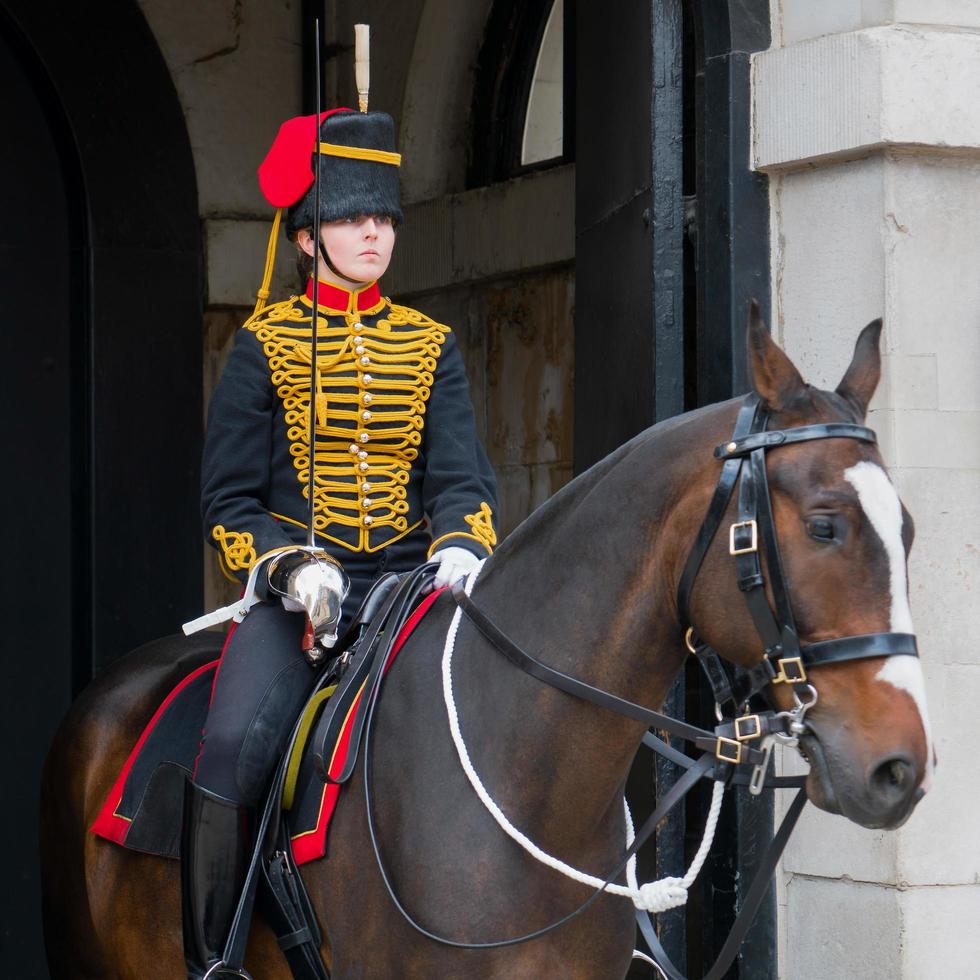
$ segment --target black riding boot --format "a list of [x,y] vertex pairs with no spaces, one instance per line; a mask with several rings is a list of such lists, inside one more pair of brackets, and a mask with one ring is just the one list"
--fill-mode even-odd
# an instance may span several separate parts
[[189,980],[200,980],[211,966],[220,961],[241,892],[249,862],[246,827],[246,807],[211,793],[188,780],[185,789],[181,851],[181,873],[184,950]]

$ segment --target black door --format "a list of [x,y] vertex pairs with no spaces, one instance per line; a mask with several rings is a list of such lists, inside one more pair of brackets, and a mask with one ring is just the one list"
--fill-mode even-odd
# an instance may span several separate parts
[[2,681],[4,711],[3,768],[4,804],[0,809],[0,839],[3,843],[4,886],[0,900],[0,961],[3,975],[28,980],[47,976],[40,927],[40,894],[37,865],[37,812],[41,765],[52,735],[67,708],[86,661],[88,603],[81,592],[88,555],[82,518],[87,511],[86,448],[86,324],[84,314],[84,229],[78,212],[77,167],[63,151],[66,135],[55,108],[20,39],[0,17],[0,117],[5,138],[0,144],[0,285],[4,342],[0,368],[0,398],[4,430],[0,512],[3,516],[4,557],[0,577],[3,646]]

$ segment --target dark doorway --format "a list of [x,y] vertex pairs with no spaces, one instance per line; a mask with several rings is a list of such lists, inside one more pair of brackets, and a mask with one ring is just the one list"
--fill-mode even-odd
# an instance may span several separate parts
[[[88,498],[86,374],[86,326],[84,318],[84,214],[80,212],[78,169],[50,94],[31,72],[22,45],[0,17],[0,88],[3,92],[2,127],[9,136],[0,150],[0,187],[4,188],[0,237],[0,292],[5,298],[6,353],[0,373],[0,404],[5,422],[5,470],[0,507],[7,518],[6,559],[0,585],[4,614],[3,686],[15,695],[6,708],[19,723],[16,737],[6,738],[5,802],[0,819],[0,838],[6,842],[2,956],[4,975],[28,979],[45,976],[37,919],[40,903],[36,866],[37,834],[36,812],[42,761],[52,733],[70,704],[75,684],[87,674],[85,652],[89,610],[85,586],[89,551],[83,516]],[[17,705],[31,706],[27,718]]]
[[106,664],[143,642],[178,629],[181,621],[200,611],[201,553],[197,498],[201,429],[201,249],[194,167],[182,111],[163,58],[135,0],[68,6],[54,0],[0,0],[0,80],[5,141],[0,154],[0,287],[4,300],[5,355],[0,382],[5,434],[2,504],[7,523],[6,553],[0,584],[4,628],[2,649],[4,790],[0,837],[5,843],[4,888],[0,903],[0,974],[31,980],[47,977],[41,922],[37,843],[39,773],[53,733],[79,690]]

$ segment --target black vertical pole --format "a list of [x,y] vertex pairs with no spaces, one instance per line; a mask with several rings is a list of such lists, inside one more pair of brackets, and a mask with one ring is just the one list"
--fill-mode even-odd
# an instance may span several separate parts
[[[683,110],[683,0],[661,0],[652,5],[651,57],[652,71],[652,129],[651,138],[652,188],[651,226],[653,243],[652,281],[654,316],[654,402],[656,422],[684,412],[684,216],[682,199],[684,156]],[[679,807],[657,830],[655,879],[685,874],[685,807]],[[662,945],[680,967],[685,964],[687,915],[684,907],[658,915],[657,926]],[[682,774],[680,768],[658,755],[654,755],[654,797],[662,797]],[[685,716],[685,679],[681,673],[664,702],[664,710],[673,717]]]
[[[576,315],[575,338],[575,469],[580,472],[647,426],[684,410],[682,134],[682,0],[652,0],[645,4],[579,4],[576,11]],[[684,874],[684,815],[679,806],[657,831],[656,852],[640,859],[640,880]],[[637,822],[652,812],[655,798],[678,777],[673,766],[655,760],[641,749],[629,781],[628,792]],[[685,914],[683,908],[656,917],[659,935],[668,953],[681,966],[685,960]],[[679,681],[666,702],[668,712],[682,714],[684,685]]]
[[684,217],[682,200],[684,157],[683,111],[684,107],[683,74],[683,0],[662,0],[653,4],[652,57],[653,80],[652,114],[653,118],[651,151],[653,190],[652,226],[653,236],[653,276],[655,347],[655,414],[658,421],[684,412]]
[[[770,46],[769,0],[699,0],[695,10],[698,55],[697,92],[698,163],[696,212],[698,310],[694,376],[697,404],[704,405],[744,393],[748,388],[745,347],[747,313],[750,297],[757,297],[764,312],[769,310],[770,257],[768,179],[750,169],[751,111],[750,54]],[[752,797],[744,790],[734,790],[723,812],[710,865],[712,885],[706,895],[704,941],[699,952],[705,969],[719,949],[773,830],[773,794]],[[776,910],[772,886],[727,977],[767,980],[776,979]],[[703,691],[703,722],[710,722],[710,698]]]

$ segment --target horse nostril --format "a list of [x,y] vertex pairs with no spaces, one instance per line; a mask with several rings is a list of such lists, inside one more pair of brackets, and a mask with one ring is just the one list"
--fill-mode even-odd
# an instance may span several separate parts
[[907,797],[913,790],[915,783],[915,766],[906,755],[895,755],[880,762],[872,773],[870,781],[872,791],[884,805],[895,803]]

